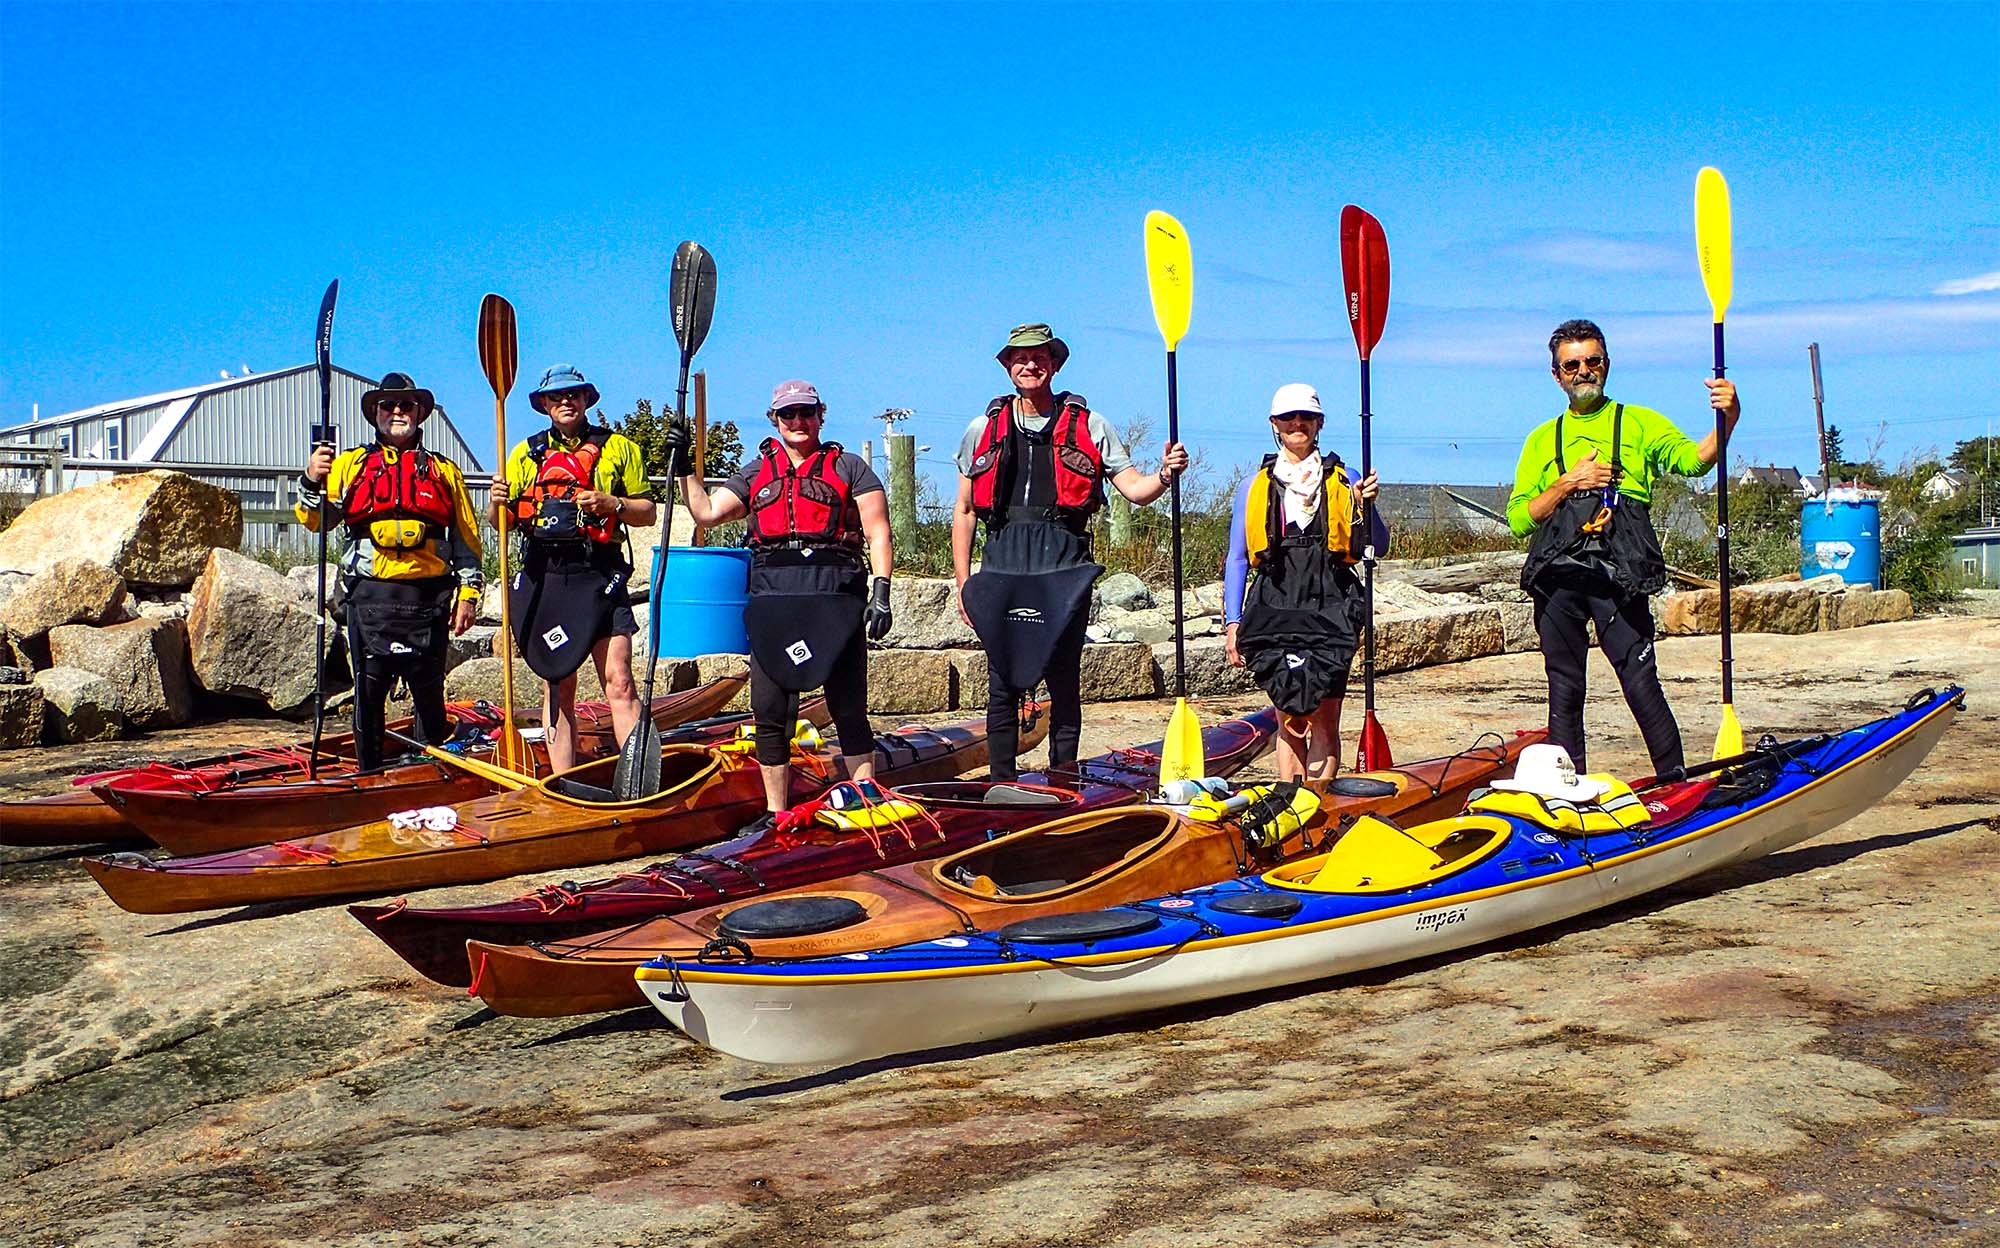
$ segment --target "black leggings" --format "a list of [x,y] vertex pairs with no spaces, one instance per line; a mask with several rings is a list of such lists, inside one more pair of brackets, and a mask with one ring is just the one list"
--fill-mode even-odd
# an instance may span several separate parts
[[1681,767],[1684,759],[1680,732],[1664,695],[1656,665],[1653,622],[1648,599],[1640,594],[1613,598],[1564,587],[1533,593],[1536,625],[1547,674],[1550,742],[1567,748],[1580,774],[1586,770],[1583,724],[1588,648],[1587,622],[1595,621],[1600,648],[1610,661],[1647,746],[1656,776]]
[[[857,628],[827,677],[824,690],[843,756],[859,759],[871,756],[874,749],[874,735],[867,714],[867,645],[864,629]],[[755,723],[756,754],[760,765],[783,766],[789,761],[801,694],[780,688],[752,655],[750,659],[750,703]]]
[[[1049,765],[1055,767],[1073,764],[1077,759],[1082,722],[1080,665],[1088,624],[1089,609],[1079,609],[1055,644],[1042,676],[1050,698]],[[1019,701],[1032,690],[1011,689],[1002,682],[996,670],[989,666],[989,697],[986,718],[991,779],[1010,780],[1018,778]]]
[[[359,618],[366,612],[366,603],[387,597],[408,598],[376,584],[361,581],[350,592],[346,613],[351,667],[354,680],[352,711],[355,754],[361,769],[379,768],[385,758],[384,728],[386,700],[398,676],[406,680],[413,703],[414,724],[410,735],[428,744],[443,744],[452,734],[446,714],[444,692],[447,658],[442,647],[408,658],[371,657],[367,627]],[[435,638],[444,637],[450,610],[448,605],[438,609]],[[398,742],[385,753],[399,755],[409,751]]]

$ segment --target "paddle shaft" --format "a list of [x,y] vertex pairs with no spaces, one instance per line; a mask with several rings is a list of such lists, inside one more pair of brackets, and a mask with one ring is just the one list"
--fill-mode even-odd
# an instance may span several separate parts
[[[652,700],[657,666],[661,624],[661,597],[667,552],[671,539],[672,510],[674,505],[677,480],[669,463],[666,496],[660,514],[660,538],[656,549],[650,596],[648,669],[642,705],[649,708]],[[691,354],[683,350],[677,387],[676,418],[681,418],[687,399]]]
[[[1362,520],[1366,528],[1363,551],[1365,592],[1364,603],[1363,673],[1365,717],[1371,719],[1375,716],[1374,623],[1374,585],[1377,556],[1373,541],[1375,508],[1372,498],[1364,503]],[[1359,360],[1362,478],[1366,478],[1372,470],[1372,428],[1370,362],[1365,356]]]
[[[1729,463],[1727,454],[1728,420],[1727,411],[1717,408],[1716,413],[1717,466],[1717,542],[1719,569],[1719,592],[1722,690],[1722,702],[1726,707],[1733,702],[1733,659],[1731,625],[1728,502]],[[1718,380],[1725,376],[1724,323],[1718,319],[1713,323],[1713,375]]]
[[[509,512],[507,489],[503,488],[497,523],[498,567],[501,590],[501,639],[503,699],[503,744],[515,731],[513,664],[514,651],[510,603],[511,596]],[[509,449],[505,421],[505,394],[496,392],[496,443],[501,472],[504,479]],[[504,765],[517,760],[501,757],[500,762]]]
[[[1186,673],[1184,631],[1182,508],[1180,476],[1177,471],[1170,479],[1171,546],[1173,569],[1173,597],[1176,683],[1175,693],[1178,700],[1186,697]],[[1171,347],[1166,354],[1168,401],[1168,442],[1170,446],[1178,444],[1177,384],[1177,354]]]
[[[328,516],[326,497],[328,482],[322,482],[317,512],[316,636],[314,705],[312,748],[308,763],[308,779],[316,779],[324,724],[327,590]],[[336,278],[324,294],[316,330],[316,368],[320,394],[320,420],[313,432],[314,449],[332,435],[331,419],[330,332],[338,285]]]

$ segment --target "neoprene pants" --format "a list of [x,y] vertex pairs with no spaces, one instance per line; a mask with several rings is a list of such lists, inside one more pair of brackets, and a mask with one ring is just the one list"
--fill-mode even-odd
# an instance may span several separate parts
[[[827,677],[824,691],[843,755],[856,758],[868,757],[874,751],[874,734],[867,715],[867,655],[865,630],[857,628]],[[768,767],[788,764],[800,700],[800,693],[784,690],[761,667],[753,654],[750,660],[750,703],[755,723],[756,752],[759,763]]]
[[1586,772],[1583,723],[1589,643],[1586,624],[1595,621],[1600,649],[1611,663],[1649,751],[1655,775],[1679,768],[1684,761],[1681,735],[1662,688],[1656,665],[1653,622],[1649,602],[1644,596],[1611,598],[1565,587],[1533,594],[1535,620],[1548,681],[1549,741],[1568,750],[1579,774]]
[[[352,712],[356,756],[361,769],[380,767],[385,755],[383,731],[386,700],[398,676],[406,679],[413,702],[414,723],[410,736],[429,744],[442,744],[450,738],[451,728],[446,714],[444,693],[446,661],[442,655],[413,662],[371,659],[350,639],[350,659],[354,680]],[[398,755],[409,752],[409,748],[394,742],[387,753]],[[350,615],[348,638],[358,637]]]
[[[1088,626],[1089,609],[1079,609],[1051,651],[1043,676],[1050,700],[1049,763],[1051,767],[1072,765],[1077,759],[1082,723],[1080,664]],[[1010,780],[1018,779],[1019,701],[1032,690],[1011,689],[1001,681],[996,670],[989,666],[989,698],[986,717],[991,779]]]

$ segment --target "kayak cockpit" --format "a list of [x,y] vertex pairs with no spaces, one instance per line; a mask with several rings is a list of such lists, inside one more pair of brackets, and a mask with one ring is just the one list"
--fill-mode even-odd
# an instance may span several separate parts
[[720,767],[717,757],[705,747],[670,747],[662,751],[659,789],[654,793],[635,800],[620,800],[613,788],[619,757],[612,756],[588,762],[537,782],[545,792],[568,803],[595,806],[655,804],[670,800],[702,783]]
[[1265,874],[1264,881],[1277,886],[1323,893],[1374,894],[1410,890],[1458,873],[1490,857],[1512,837],[1513,823],[1494,815],[1463,815],[1406,829],[1372,814],[1354,822],[1327,853],[1288,864]]
[[1070,790],[1032,783],[948,780],[895,786],[896,792],[932,808],[1004,807],[1010,810],[1038,809],[1058,813],[1077,806],[1078,795]]
[[946,888],[984,898],[1047,898],[1089,887],[1147,860],[1173,838],[1181,821],[1164,809],[1128,808],[1082,815],[1028,829],[940,861],[933,869],[933,878]]

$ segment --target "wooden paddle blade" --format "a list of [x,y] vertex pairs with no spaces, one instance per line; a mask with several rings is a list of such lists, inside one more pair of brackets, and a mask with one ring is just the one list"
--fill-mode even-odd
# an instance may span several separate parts
[[1192,263],[1190,246],[1182,224],[1169,214],[1156,210],[1148,213],[1145,222],[1145,252],[1151,298],[1156,322],[1169,352],[1174,351],[1186,332],[1190,321],[1192,296]]
[[1365,771],[1381,770],[1393,767],[1393,758],[1387,735],[1373,711],[1369,711],[1365,717],[1358,750],[1358,769]]
[[685,240],[676,251],[671,270],[670,295],[674,335],[681,349],[684,369],[705,340],[712,320],[716,285],[716,269],[712,256],[700,244]]
[[497,400],[504,400],[513,387],[518,369],[518,353],[516,319],[513,307],[506,299],[489,292],[481,301],[478,325],[478,343],[481,366]]
[[1378,220],[1365,210],[1351,204],[1342,209],[1340,232],[1342,267],[1350,326],[1356,341],[1360,359],[1367,360],[1382,334],[1389,303],[1390,281],[1389,257],[1385,234]]
[[1735,757],[1744,753],[1742,728],[1732,704],[1725,703],[1722,708],[1721,722],[1711,759],[1721,759]]
[[1178,698],[1167,729],[1161,756],[1160,782],[1163,786],[1177,780],[1204,778],[1207,770],[1201,726],[1195,713],[1185,698]]
[[515,776],[522,780],[533,780],[536,770],[534,757],[525,739],[510,718],[496,730],[495,745],[495,763],[499,769]]
[[615,797],[624,801],[640,800],[657,794],[661,788],[661,744],[657,729],[649,717],[644,717],[627,737],[621,750],[614,775],[613,792]]
[[1696,230],[1699,261],[1704,285],[1717,323],[1723,322],[1733,294],[1733,251],[1730,197],[1726,181],[1720,171],[1712,167],[1703,167],[1698,174],[1696,189]]
[[317,320],[316,349],[316,364],[321,396],[321,424],[327,424],[330,418],[331,365],[330,360],[331,334],[339,285],[337,277],[329,285],[324,293]]

